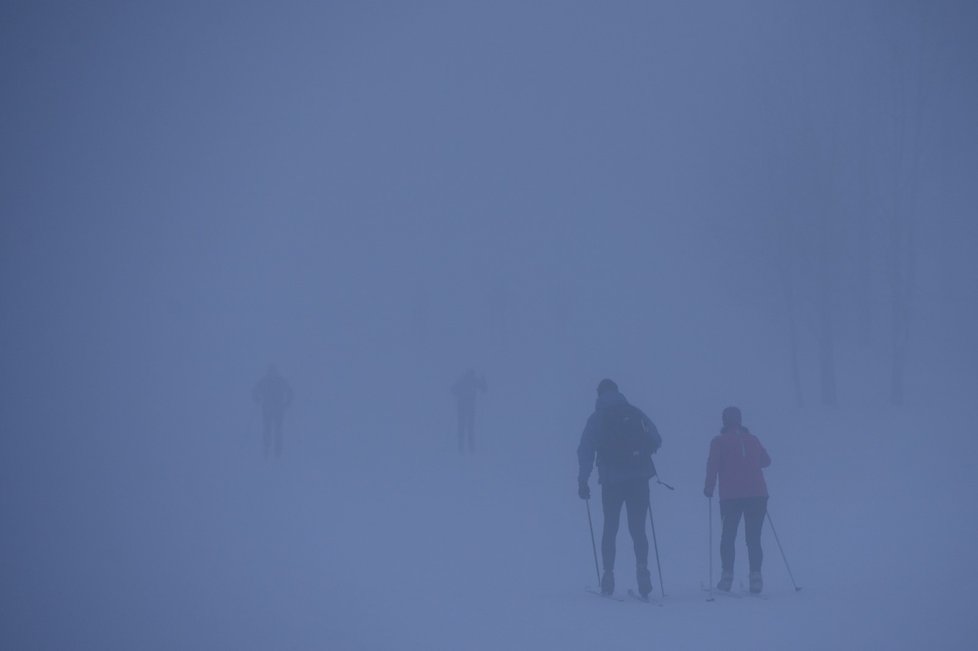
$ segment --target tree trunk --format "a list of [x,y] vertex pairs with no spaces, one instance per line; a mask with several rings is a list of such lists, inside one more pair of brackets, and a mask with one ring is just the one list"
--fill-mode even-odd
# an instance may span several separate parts
[[798,349],[798,333],[796,317],[794,277],[789,261],[784,261],[781,267],[781,274],[783,278],[789,331],[789,347],[790,371],[796,406],[802,408],[805,404],[800,372]]
[[834,357],[833,312],[830,251],[830,228],[829,219],[824,213],[820,225],[818,259],[818,273],[819,347],[819,360],[821,403],[825,406],[835,406],[837,402],[836,381],[836,371]]

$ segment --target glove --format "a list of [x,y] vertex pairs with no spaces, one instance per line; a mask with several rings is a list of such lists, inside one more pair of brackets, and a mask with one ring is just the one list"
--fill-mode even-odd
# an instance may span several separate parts
[[713,494],[713,491],[709,489],[704,488],[703,494],[708,498],[712,498]]
[[589,499],[591,495],[588,483],[585,481],[579,481],[579,487],[578,494],[580,498],[585,500]]

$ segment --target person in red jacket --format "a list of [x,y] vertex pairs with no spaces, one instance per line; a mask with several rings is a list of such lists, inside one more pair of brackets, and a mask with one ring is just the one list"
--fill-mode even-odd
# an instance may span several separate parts
[[770,457],[760,441],[743,426],[741,411],[736,407],[728,407],[723,412],[721,433],[712,439],[708,459],[704,495],[711,499],[719,477],[719,499],[722,528],[720,547],[722,573],[717,589],[728,592],[732,587],[735,551],[734,544],[741,517],[745,519],[745,529],[750,571],[750,592],[760,593],[763,585],[761,573],[763,554],[761,546],[761,532],[766,513],[768,493],[762,469],[772,464]]

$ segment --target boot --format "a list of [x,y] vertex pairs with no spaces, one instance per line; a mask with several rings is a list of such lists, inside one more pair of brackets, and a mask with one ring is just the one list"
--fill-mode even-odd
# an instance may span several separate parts
[[614,576],[612,570],[605,570],[601,582],[601,593],[605,595],[612,595],[614,592]]
[[762,576],[760,571],[751,571],[749,575],[749,591],[753,594],[757,594],[761,592],[763,587],[763,583]]
[[717,589],[724,592],[728,592],[731,590],[733,579],[733,570],[723,570],[721,576],[720,580],[717,585]]
[[652,591],[652,585],[649,571],[647,567],[637,567],[637,581],[639,593],[642,598],[647,598]]

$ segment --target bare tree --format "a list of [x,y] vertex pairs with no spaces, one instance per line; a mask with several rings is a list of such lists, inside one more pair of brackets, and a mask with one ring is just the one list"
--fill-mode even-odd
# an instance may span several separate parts
[[779,257],[779,270],[784,292],[785,308],[787,314],[789,334],[789,367],[796,406],[800,408],[805,405],[804,393],[802,385],[799,358],[799,337],[797,321],[796,290],[795,272],[791,263],[790,254],[792,249],[785,247],[786,253]]
[[890,158],[891,188],[888,225],[889,235],[888,272],[891,312],[890,342],[891,352],[890,401],[897,406],[905,403],[905,377],[911,325],[916,254],[915,237],[916,205],[921,155],[923,122],[927,98],[928,64],[928,32],[929,4],[922,2],[909,2],[895,5],[897,23],[888,38],[892,110],[889,115],[890,140],[893,146]]

